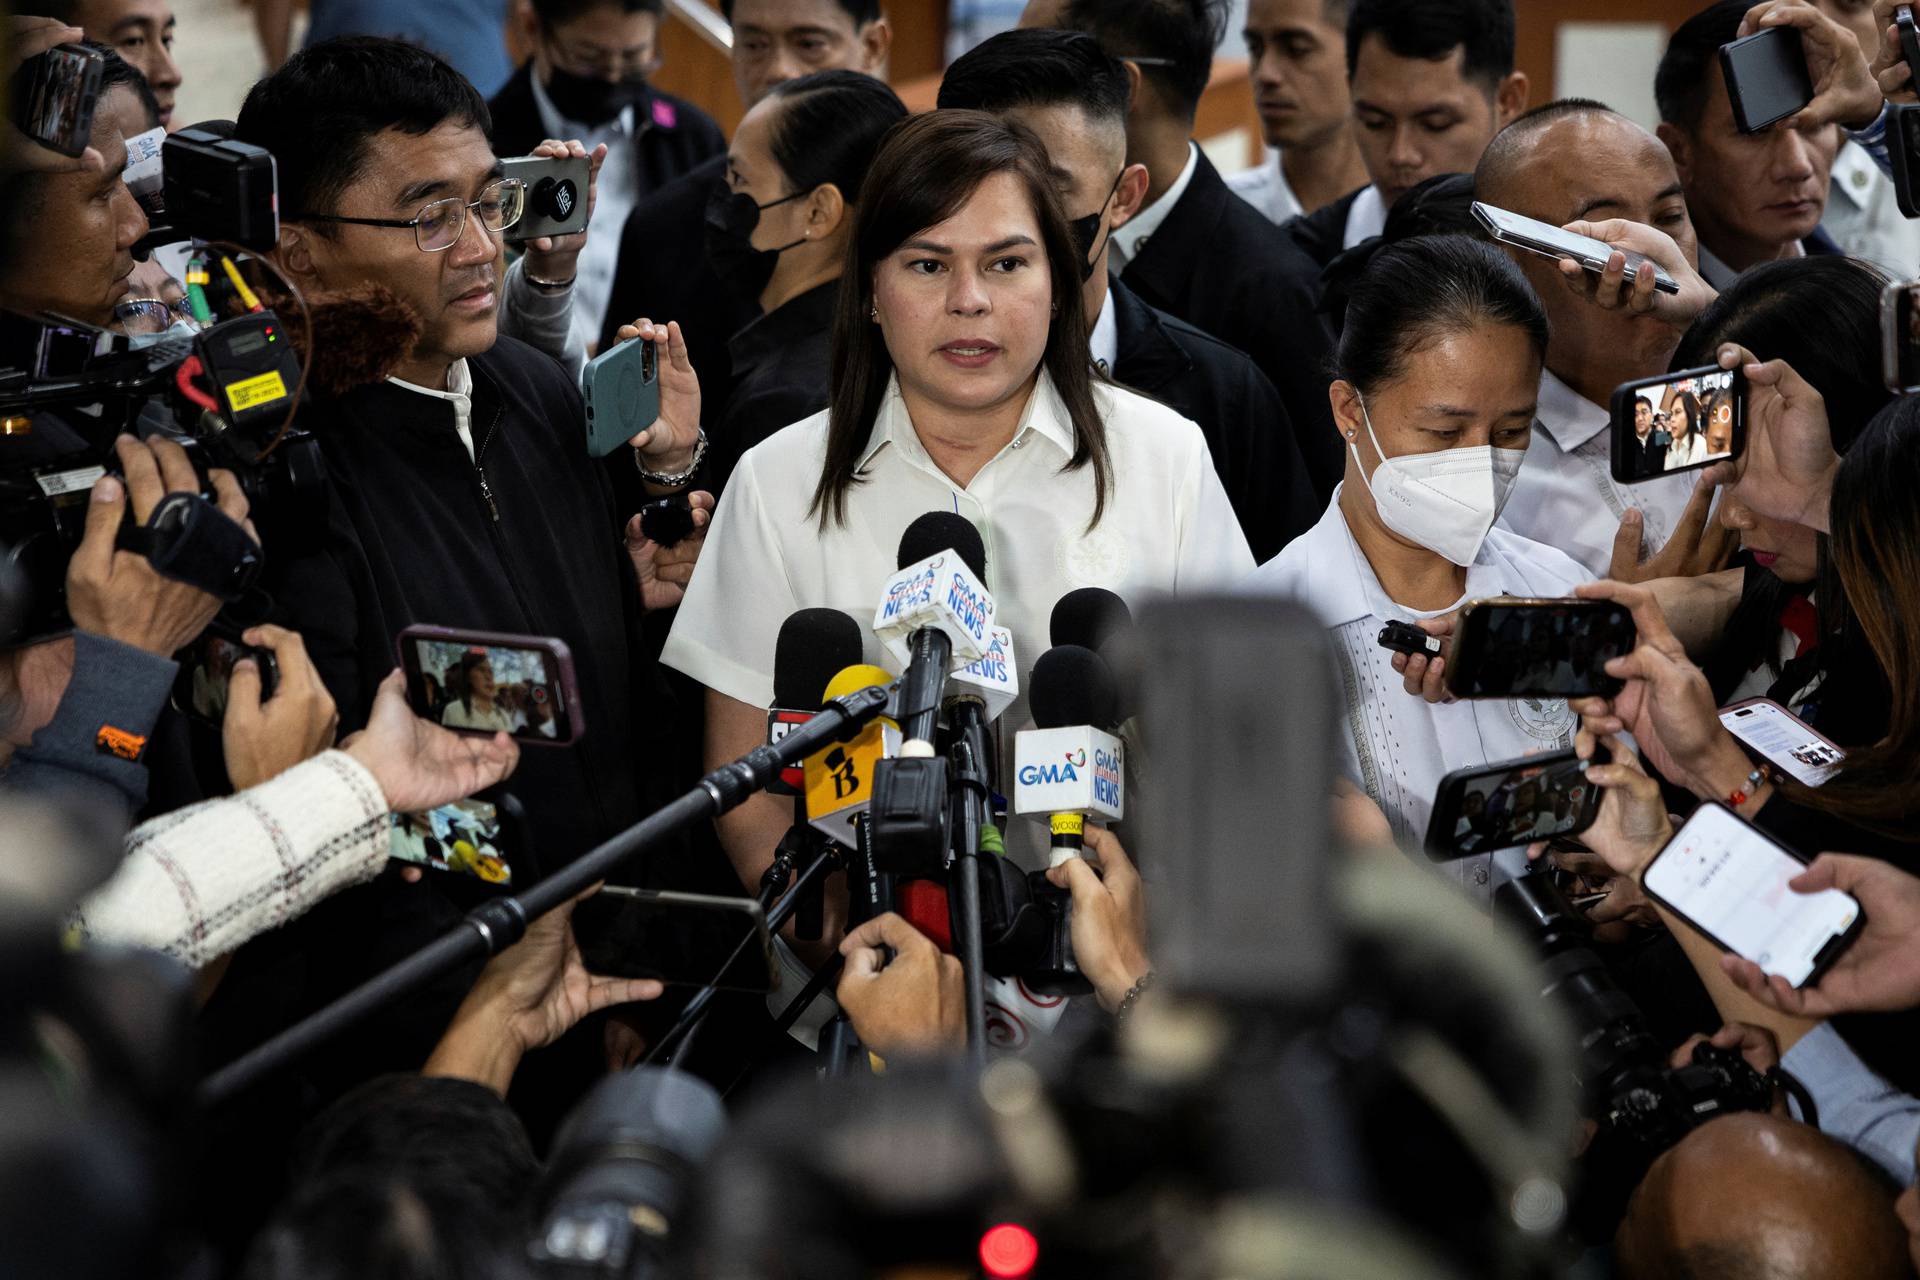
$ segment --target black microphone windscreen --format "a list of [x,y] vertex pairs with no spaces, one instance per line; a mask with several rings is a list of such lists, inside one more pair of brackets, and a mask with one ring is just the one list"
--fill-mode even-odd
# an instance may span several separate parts
[[186,130],[192,130],[207,133],[223,139],[233,139],[237,133],[237,122],[229,119],[213,119],[186,126]]
[[782,625],[777,640],[774,667],[774,706],[799,711],[818,711],[824,704],[822,692],[837,673],[864,660],[860,625],[843,611],[827,608],[812,608],[794,612]]
[[933,511],[918,517],[906,529],[899,545],[897,568],[903,569],[949,550],[958,554],[975,576],[984,583],[986,575],[984,542],[977,528],[966,517],[954,512]]
[[1119,721],[1117,684],[1108,663],[1093,650],[1077,645],[1057,645],[1042,655],[1035,665],[1029,679],[1029,707],[1036,726],[1042,729],[1084,725],[1108,730]]
[[1101,652],[1113,634],[1133,630],[1134,621],[1129,608],[1123,599],[1109,589],[1086,587],[1069,592],[1056,603],[1050,618],[1050,642],[1054,645],[1075,645]]

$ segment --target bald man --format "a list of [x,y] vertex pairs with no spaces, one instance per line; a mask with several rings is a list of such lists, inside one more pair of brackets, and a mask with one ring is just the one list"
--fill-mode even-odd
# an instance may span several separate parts
[[1621,1280],[1720,1280],[1912,1280],[1906,1233],[1895,1213],[1893,1192],[1874,1169],[1847,1147],[1808,1126],[1777,1116],[1739,1112],[1711,1120],[1658,1158],[1635,1193],[1615,1240],[1615,1267]]
[[[1516,533],[1563,550],[1600,577],[1615,576],[1614,551],[1626,512],[1638,509],[1645,523],[1639,554],[1651,558],[1665,547],[1693,492],[1695,477],[1683,474],[1628,486],[1610,478],[1609,401],[1618,384],[1664,373],[1680,337],[1671,326],[1648,315],[1605,310],[1574,295],[1559,277],[1557,262],[1510,248],[1547,310],[1552,334],[1540,391],[1535,431],[1502,521]],[[1557,226],[1576,220],[1626,219],[1656,227],[1672,237],[1692,263],[1698,251],[1679,177],[1668,150],[1653,135],[1597,102],[1574,99],[1549,104],[1522,116],[1497,135],[1481,158],[1474,180],[1479,201]],[[1681,570],[1663,562],[1657,577]]]

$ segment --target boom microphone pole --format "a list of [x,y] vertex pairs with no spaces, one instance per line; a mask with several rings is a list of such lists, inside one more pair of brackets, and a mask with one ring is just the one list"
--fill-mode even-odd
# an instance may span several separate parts
[[493,899],[474,910],[452,931],[203,1080],[197,1095],[203,1107],[221,1103],[374,1011],[480,957],[490,957],[522,938],[529,922],[582,893],[630,857],[695,824],[729,811],[768,786],[783,769],[831,746],[888,710],[892,689],[870,686],[829,701],[812,719],[781,738],[705,775],[689,792],[518,895]]

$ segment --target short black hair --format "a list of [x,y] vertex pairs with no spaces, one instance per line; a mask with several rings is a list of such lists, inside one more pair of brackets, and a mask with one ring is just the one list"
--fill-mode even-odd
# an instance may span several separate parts
[[1442,338],[1485,322],[1522,328],[1544,360],[1549,334],[1546,312],[1522,272],[1507,255],[1486,242],[1463,235],[1422,236],[1390,245],[1379,252],[1352,288],[1337,354],[1338,376],[1366,394],[1404,374],[1407,359]]
[[1125,124],[1130,96],[1130,82],[1122,62],[1108,54],[1094,37],[1083,32],[1039,28],[1008,31],[990,38],[951,64],[941,83],[937,104],[941,108],[973,109],[997,113],[1024,107],[1075,106],[1092,118]]
[[1110,56],[1125,61],[1135,58],[1166,59],[1171,65],[1139,65],[1143,79],[1158,86],[1182,119],[1191,120],[1210,79],[1215,51],[1223,38],[1228,15],[1224,0],[1070,0],[1062,20],[1065,27],[1092,35]]
[[[847,13],[857,30],[878,19],[882,16],[880,0],[836,0],[840,8]],[[734,0],[721,0],[721,9],[724,16],[731,22],[733,16]]]
[[1361,45],[1366,35],[1378,35],[1395,56],[1433,61],[1447,60],[1455,49],[1464,49],[1463,74],[1495,88],[1515,70],[1516,18],[1511,0],[1353,0],[1347,18],[1346,51],[1349,80],[1355,72]]
[[796,192],[808,192],[832,183],[850,205],[858,202],[867,172],[887,132],[908,114],[906,106],[890,87],[870,74],[838,69],[811,74],[776,86],[767,97],[783,104],[770,132],[770,151]]
[[341,194],[360,176],[372,138],[389,129],[420,137],[449,122],[492,132],[486,101],[460,73],[433,53],[397,40],[356,36],[325,41],[294,54],[278,71],[256,83],[245,97],[234,136],[274,154],[282,217],[297,222],[303,215],[333,213]]
[[664,18],[666,0],[529,0],[530,7],[543,25],[550,27],[569,21],[601,8],[616,8],[624,15],[645,13]]
[[124,85],[130,87],[142,105],[148,130],[161,126],[160,108],[156,97],[145,75],[108,46],[97,42],[83,40],[84,47],[103,56],[103,66],[99,94],[103,97],[110,90]]
[[1719,47],[1736,39],[1744,15],[1751,6],[1740,0],[1719,0],[1683,22],[1674,33],[1658,63],[1653,90],[1660,119],[1691,132],[1697,129],[1708,99],[1707,72],[1717,65]]

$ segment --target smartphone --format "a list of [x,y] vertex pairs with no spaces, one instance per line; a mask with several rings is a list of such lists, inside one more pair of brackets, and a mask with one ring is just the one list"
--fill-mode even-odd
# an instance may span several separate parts
[[1831,777],[1847,753],[1776,702],[1763,698],[1753,698],[1734,703],[1718,712],[1721,723],[1747,748],[1748,752],[1809,787],[1818,787]]
[[773,988],[774,962],[772,942],[762,910],[755,899],[611,886],[577,904],[571,921],[586,969],[596,975],[657,980],[669,985],[703,986],[718,979],[719,989],[765,993]]
[[1912,74],[1911,87],[1920,91],[1920,26],[1917,26],[1911,5],[1902,4],[1894,7],[1894,21],[1903,56]]
[[1848,894],[1832,889],[1805,895],[1792,891],[1787,883],[1805,869],[1803,859],[1717,802],[1704,802],[1645,869],[1641,884],[1651,899],[1688,922],[1721,949],[1743,956],[1771,975],[1781,975],[1797,988],[1812,984],[1857,936],[1865,919],[1860,904]]
[[1611,402],[1611,470],[1614,479],[1625,484],[1645,481],[1667,474],[1699,469],[1745,453],[1747,387],[1743,372],[1714,367],[1687,370],[1623,384],[1614,391]]
[[1494,240],[1555,260],[1571,258],[1593,274],[1602,274],[1613,253],[1623,252],[1630,272],[1637,272],[1644,267],[1654,270],[1656,290],[1672,294],[1679,293],[1679,285],[1672,277],[1643,255],[1616,247],[1594,238],[1573,234],[1553,225],[1476,201],[1471,207],[1475,217]]
[[[1571,749],[1452,771],[1439,784],[1426,839],[1426,854],[1437,863],[1579,834],[1594,825],[1601,800],[1601,789],[1587,780],[1588,762],[1580,761]],[[1603,747],[1595,756],[1595,763],[1607,762]]]
[[264,702],[273,696],[278,677],[277,664],[271,650],[247,645],[239,640],[237,633],[223,633],[210,629],[189,645],[179,657],[179,670],[171,697],[173,706],[187,716],[215,727],[222,726],[227,706],[230,677],[236,663],[243,658],[254,658],[260,674],[260,700]]
[[1719,53],[1721,71],[1738,129],[1745,133],[1757,133],[1805,108],[1814,96],[1800,32],[1790,26],[1771,27],[1721,46]]
[[1920,304],[1920,281],[1892,282],[1883,291],[1881,312],[1884,380],[1889,390],[1902,395],[1920,393]]
[[13,73],[11,121],[34,141],[69,158],[81,156],[89,144],[105,63],[102,54],[70,43],[56,47],[21,64]]
[[525,204],[519,220],[504,233],[508,243],[519,243],[542,237],[567,235],[586,230],[589,220],[590,161],[586,158],[550,158],[530,156],[503,159],[503,177],[521,180],[526,190]]
[[524,745],[562,746],[575,742],[584,734],[585,726],[570,649],[558,638],[461,631],[417,624],[402,631],[397,641],[410,704],[419,716],[457,732],[488,735],[504,729]]
[[1456,697],[1473,698],[1612,696],[1620,683],[1604,674],[1604,664],[1633,650],[1638,634],[1629,609],[1612,601],[1567,599],[1539,600],[1496,599],[1471,602],[1461,611],[1447,665],[1447,687]]
[[609,456],[658,419],[660,410],[656,347],[654,343],[636,338],[623,341],[586,364],[582,377],[588,452],[597,458]]
[[468,798],[421,813],[395,813],[390,816],[390,858],[439,871],[468,876],[492,886],[511,886],[514,882],[514,865],[522,850],[523,813],[510,795],[501,794],[492,799]]
[[1909,219],[1920,218],[1920,105],[1889,103],[1886,136],[1894,194],[1901,213]]
[[1377,643],[1384,648],[1412,656],[1438,657],[1444,648],[1440,638],[1429,634],[1412,623],[1395,620],[1384,624],[1377,638]]

